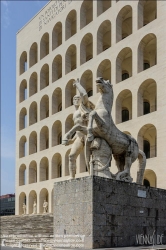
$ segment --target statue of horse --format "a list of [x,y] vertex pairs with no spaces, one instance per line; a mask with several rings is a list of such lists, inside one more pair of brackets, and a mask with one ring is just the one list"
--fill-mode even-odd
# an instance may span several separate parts
[[129,181],[130,183],[132,180],[130,173],[130,169],[133,162],[138,158],[139,162],[139,168],[137,172],[137,183],[142,185],[144,172],[146,164],[146,157],[143,151],[140,150],[136,141],[133,137],[122,132],[117,128],[112,119],[111,112],[112,107],[113,103],[113,87],[108,80],[104,80],[101,76],[95,81],[101,95],[100,96],[95,106],[94,110],[90,111],[89,116],[88,126],[75,125],[65,136],[64,140],[67,140],[71,138],[73,134],[77,131],[81,131],[87,136],[87,140],[89,143],[97,137],[102,138],[107,142],[110,147],[118,169],[117,175],[113,175],[111,176],[117,180]]

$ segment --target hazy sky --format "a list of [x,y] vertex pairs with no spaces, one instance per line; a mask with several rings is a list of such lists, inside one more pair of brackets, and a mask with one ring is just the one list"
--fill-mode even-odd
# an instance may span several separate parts
[[29,21],[48,1],[20,1],[5,1],[1,0],[1,65],[1,194],[15,193],[15,130],[16,118],[15,120],[16,112],[15,106],[16,94],[16,35],[17,31]]

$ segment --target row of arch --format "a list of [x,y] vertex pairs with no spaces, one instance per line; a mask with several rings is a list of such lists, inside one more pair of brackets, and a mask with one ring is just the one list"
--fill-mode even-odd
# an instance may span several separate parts
[[[116,20],[116,43],[123,39],[132,34],[132,21],[133,11],[131,6],[127,5],[122,8],[118,14]],[[157,0],[149,1],[144,1],[140,0],[138,3],[138,29],[146,25],[152,21],[157,18]],[[97,52],[98,54],[104,50],[111,46],[111,24],[109,20],[102,23],[98,30],[97,35],[98,45]],[[84,0],[84,1],[81,7],[80,16],[80,27],[81,29],[93,21],[93,1]],[[77,14],[76,10],[71,10],[68,15],[65,22],[65,40],[67,40],[75,34],[77,33]],[[55,25],[52,32],[52,51],[58,47],[62,44],[62,23],[58,21]],[[50,41],[49,34],[45,33],[42,37],[40,43],[40,60],[49,54],[49,45]],[[38,62],[38,45],[35,41],[31,47],[29,53],[29,67],[31,67]],[[98,16],[111,7],[111,0],[98,0],[97,3],[97,9]],[[27,69],[27,53],[25,50],[20,57],[20,74],[24,73]],[[82,47],[88,43],[88,39],[86,38]],[[104,39],[105,44],[101,43]],[[88,44],[88,47],[92,46]]]
[[[28,214],[32,214],[33,212],[33,208],[34,200],[37,204],[37,213],[43,213],[43,203],[45,199],[48,203],[48,211],[49,213],[53,213],[53,190],[49,193],[50,192],[46,189],[48,188],[42,188],[38,195],[35,190],[31,190],[27,196],[25,193],[26,192],[21,192],[19,196],[18,203],[19,201],[19,215],[23,214],[23,208],[22,210],[23,203],[28,204],[27,211],[28,209],[28,212],[26,211]],[[143,183],[146,187],[150,186],[153,187],[157,187],[157,178],[156,174],[153,170],[149,169],[146,169],[144,175],[144,179]]]
[[[34,101],[30,104],[28,112],[24,106],[20,111],[19,116],[19,130],[21,130],[38,122],[38,119],[42,120],[62,110],[62,91],[59,87],[54,90],[52,95],[51,102],[52,107],[49,107],[49,96],[45,95],[41,98],[40,102],[40,106],[39,108],[37,102]],[[140,86],[137,92],[137,114],[138,117],[153,112],[157,110],[157,85],[154,79],[146,79]],[[127,121],[132,119],[132,103],[136,101],[132,97],[132,93],[129,89],[125,89],[120,92],[115,101],[115,113],[116,115],[115,120],[116,124]],[[73,98],[76,93],[76,89],[72,87],[73,81],[74,80],[70,80],[67,85],[65,91],[65,106],[66,108],[73,105]],[[83,85],[87,91],[89,96],[91,96],[93,92],[92,73],[89,76],[89,81],[86,82],[86,85]],[[65,122],[65,128],[73,126],[72,115],[69,115]],[[62,126],[60,120],[57,128]],[[50,108],[52,108],[52,113],[50,112]],[[40,115],[37,113],[40,112]]]
[[53,191],[52,189],[50,196],[47,188],[42,188],[38,196],[35,190],[31,190],[29,193],[29,195],[26,195],[25,192],[21,192],[19,196],[18,203],[19,201],[19,215],[22,215],[23,213],[23,203],[25,203],[27,207],[27,203],[28,205],[28,206],[26,210],[26,214],[33,214],[33,207],[34,201],[36,202],[37,206],[37,213],[43,213],[43,204],[45,199],[48,203],[48,212],[51,213],[53,212]]
[[[157,110],[157,86],[156,82],[152,79],[146,79],[140,86],[137,93],[137,116],[139,117],[153,112]],[[136,100],[133,100],[132,96],[132,92],[128,89],[125,89],[119,93],[115,101],[115,111],[116,116],[115,119],[116,124],[118,124],[122,122],[125,122],[132,119],[132,113],[133,115],[132,109],[133,103],[136,103]]]
[[[44,126],[41,130],[39,134],[39,146],[38,143],[38,136],[36,132],[34,131],[30,134],[29,139],[29,155],[32,154],[36,153],[43,150],[47,149],[52,146],[56,146],[61,144],[62,136],[62,129],[61,122],[57,121],[53,124],[52,129],[52,135],[51,137],[52,143],[49,143],[49,130],[47,126]],[[147,158],[152,158],[157,156],[157,133],[156,128],[155,126],[151,124],[147,124],[142,127],[139,131],[137,137],[137,139],[140,149],[144,151],[145,153]],[[20,139],[19,144],[19,156],[20,158],[24,157],[28,155],[27,140],[28,139],[24,136],[23,135]],[[72,127],[72,118],[68,124],[66,132]],[[128,132],[124,132],[129,134],[131,134]]]
[[[25,79],[21,81],[19,92],[19,102],[21,102],[27,99],[28,98],[27,94],[29,90],[29,97],[37,93],[38,89],[38,77],[36,72],[35,72],[30,76],[29,83],[28,85]],[[82,85],[86,90],[89,96],[93,95],[92,94],[91,92],[92,88],[92,71],[90,70],[86,70],[82,75],[80,79],[80,81]],[[66,85],[65,91],[66,99],[66,104],[65,106],[66,108],[72,105],[72,99],[68,100],[70,99],[67,98],[70,94],[71,98],[76,94],[76,90],[73,86],[73,81],[75,81],[75,79],[70,79]],[[47,67],[47,69],[49,69],[48,65],[44,65],[42,68],[40,76],[40,86],[42,86],[42,88],[47,87],[49,83],[48,78],[49,80],[49,71],[45,71]],[[109,60],[106,60],[99,65],[98,70],[98,76],[104,63],[105,67],[103,71],[105,77],[110,79],[110,74],[109,76],[110,71],[106,69],[109,69],[110,64]],[[58,96],[61,96],[62,92],[61,88],[57,88],[54,92],[53,95],[54,99],[58,100]],[[107,62],[109,62],[108,67],[106,66]]]
[[[50,164],[47,157],[43,157],[40,161],[39,166],[37,166],[37,162],[34,160],[30,162],[28,169],[27,166],[25,164],[21,164],[20,168],[19,169],[19,186],[21,186],[27,184],[35,183],[52,179],[59,178],[63,176],[67,176],[69,175],[68,164],[68,156],[70,152],[70,149],[66,152],[65,157],[65,168],[63,172],[62,167],[62,157],[60,153],[55,153],[52,158]],[[86,168],[81,170],[83,171],[81,172],[86,172]],[[27,168],[28,170],[28,176],[27,173]]]
[[[143,38],[139,44],[138,49],[138,65],[137,63],[138,72],[145,70],[157,64],[157,40],[155,34],[148,34]],[[128,47],[124,47],[119,53],[116,59],[116,84],[132,76],[132,67],[133,63],[132,54],[132,49]],[[76,68],[76,45],[71,45],[66,53],[66,72],[70,72]],[[111,61],[108,59],[104,59],[99,65],[97,69],[96,76],[101,76],[106,79],[111,81]],[[62,55],[57,55],[54,59],[52,63],[52,83],[61,78],[62,76]],[[40,71],[40,91],[46,87],[50,84],[49,73],[49,64],[44,64]],[[89,37],[90,47],[84,46],[81,52],[81,61],[84,62],[91,59],[93,57],[92,42],[92,36],[90,33],[85,36]],[[33,95],[38,92],[39,87],[38,80],[38,76],[36,72],[33,72],[29,80],[29,97]],[[24,101],[27,97],[27,82],[24,78],[20,84],[19,95],[19,102]],[[85,71],[81,77],[82,82],[86,83],[87,79],[86,75],[93,74],[89,71]]]
[[[60,145],[62,141],[62,125],[61,121],[58,120],[54,122],[53,126],[52,124],[51,137],[51,143],[49,141],[49,128],[46,126],[43,127],[40,131],[39,135],[40,141],[39,145],[37,144],[38,138],[37,132],[35,131],[31,132],[31,133],[29,136],[29,149],[28,151],[27,144],[27,140],[26,136],[22,136],[19,142],[19,156],[20,158],[26,156],[27,154],[27,150],[29,153],[29,155],[36,153],[36,152],[44,150],[49,148],[51,144],[52,147],[55,146]],[[74,123],[73,124],[72,114],[67,117],[65,125],[65,133],[66,133],[73,127]]]

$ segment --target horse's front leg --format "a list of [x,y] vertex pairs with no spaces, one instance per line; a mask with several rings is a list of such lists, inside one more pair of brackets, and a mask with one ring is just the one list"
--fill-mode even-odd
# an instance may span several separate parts
[[70,131],[66,133],[62,141],[63,146],[64,145],[67,145],[68,140],[71,139],[75,132],[76,134],[77,131],[81,131],[84,135],[87,135],[87,127],[83,126],[82,126],[78,124],[78,125],[73,126],[73,127]]

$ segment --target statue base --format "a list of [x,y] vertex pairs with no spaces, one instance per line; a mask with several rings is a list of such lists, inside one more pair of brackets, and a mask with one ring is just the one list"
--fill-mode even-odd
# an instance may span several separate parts
[[[123,247],[149,244],[166,244],[166,190],[154,188],[149,188],[133,183],[128,183],[95,176],[91,176],[70,180],[54,183],[54,247],[69,248],[83,248],[87,249],[113,247]],[[147,244],[146,241],[145,236],[148,237]]]

